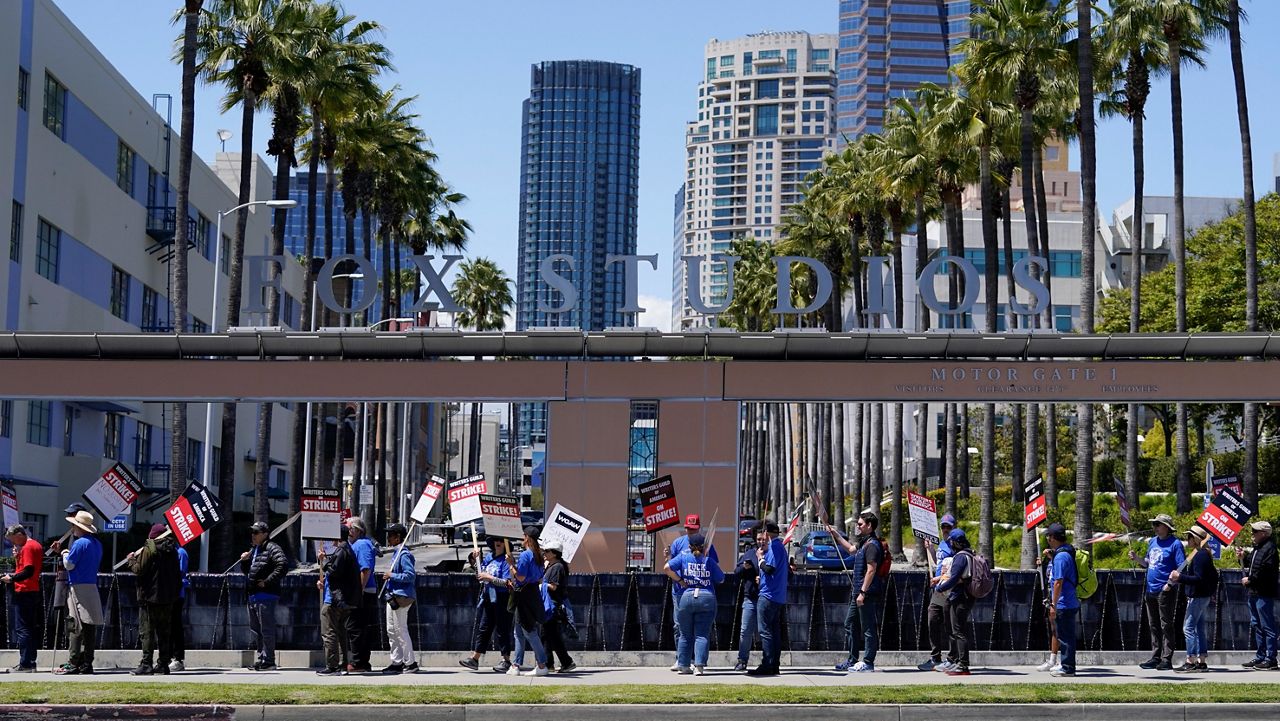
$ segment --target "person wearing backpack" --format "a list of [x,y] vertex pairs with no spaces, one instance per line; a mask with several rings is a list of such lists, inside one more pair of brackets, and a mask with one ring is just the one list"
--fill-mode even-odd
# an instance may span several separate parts
[[1066,542],[1066,528],[1061,523],[1053,523],[1046,530],[1047,542],[1053,554],[1050,570],[1050,596],[1049,617],[1055,622],[1060,650],[1060,665],[1050,671],[1050,675],[1072,677],[1076,672],[1076,650],[1077,644],[1076,627],[1080,604],[1077,594],[1078,574],[1074,548]]
[[879,644],[879,613],[882,605],[887,571],[891,561],[886,553],[883,542],[877,537],[878,518],[872,511],[859,514],[856,524],[856,545],[844,539],[834,528],[828,527],[837,543],[844,551],[854,554],[850,574],[850,600],[844,625],[848,647],[847,660],[835,666],[836,670],[860,673],[873,671]]
[[1152,657],[1139,665],[1142,669],[1171,670],[1174,647],[1174,621],[1178,592],[1170,582],[1170,576],[1185,560],[1185,553],[1181,543],[1174,535],[1173,520],[1168,514],[1161,514],[1149,520],[1156,536],[1148,541],[1146,556],[1140,559],[1134,551],[1129,551],[1129,558],[1147,569],[1144,607],[1150,630]]
[[950,648],[948,656],[941,668],[948,676],[970,676],[969,666],[971,641],[969,617],[976,598],[970,593],[970,582],[973,576],[975,558],[966,535],[963,530],[957,528],[952,530],[946,538],[953,552],[948,573],[936,587],[937,592],[946,594],[950,620]]
[[943,643],[950,635],[950,620],[948,614],[947,595],[936,588],[944,577],[944,567],[949,567],[949,560],[954,554],[947,537],[956,526],[956,518],[951,514],[946,514],[939,520],[940,538],[936,552],[935,563],[929,583],[931,588],[927,616],[927,620],[931,649],[930,658],[918,665],[918,669],[923,671],[934,670],[943,665]]
[[1178,673],[1199,673],[1208,671],[1207,662],[1208,640],[1206,624],[1206,613],[1209,601],[1217,589],[1218,574],[1213,562],[1212,553],[1205,548],[1209,535],[1201,526],[1192,526],[1185,535],[1191,552],[1181,567],[1170,574],[1170,581],[1180,585],[1187,599],[1183,630],[1186,641],[1187,660],[1183,665],[1173,670]]

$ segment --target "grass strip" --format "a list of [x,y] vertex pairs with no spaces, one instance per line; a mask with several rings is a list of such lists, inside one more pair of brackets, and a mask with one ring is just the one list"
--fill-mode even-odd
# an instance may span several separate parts
[[[83,682],[56,684],[38,682],[0,683],[0,704],[69,704],[73,705],[162,704],[293,705],[328,704],[651,704],[658,700],[651,685],[546,686],[518,687],[487,686],[321,685],[290,684],[286,685],[194,683],[137,683]],[[1095,684],[1087,683],[963,685],[964,697],[994,704],[1041,703],[1280,703],[1280,684],[1208,683]],[[956,702],[957,684],[935,685],[829,687],[700,685],[662,687],[661,704],[940,704]]]

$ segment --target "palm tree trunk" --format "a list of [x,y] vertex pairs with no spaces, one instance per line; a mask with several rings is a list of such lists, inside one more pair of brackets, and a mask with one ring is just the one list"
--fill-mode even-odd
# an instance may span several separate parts
[[957,450],[961,465],[961,469],[959,489],[961,499],[969,499],[972,484],[971,479],[972,455],[968,451],[971,446],[969,403],[963,403],[958,406],[960,414],[960,446]]
[[[866,460],[866,456],[864,448],[865,434],[865,403],[854,403],[852,424],[853,436],[852,446],[853,452],[853,485],[854,495],[852,507],[852,515],[856,517],[865,506],[864,500],[866,496],[864,492]],[[847,529],[843,526],[839,528],[842,532]]]
[[[916,225],[916,260],[914,274],[918,279],[921,272],[928,261],[928,235],[925,205],[923,193],[917,193],[914,202]],[[930,309],[922,303],[917,303],[918,309],[918,329],[922,331],[929,330],[931,326]]]
[[[1027,234],[1027,243],[1030,255],[1035,255],[1039,247],[1037,206],[1035,202],[1033,183],[1034,169],[1034,147],[1040,144],[1035,136],[1033,124],[1033,106],[1023,107],[1021,114],[1021,148],[1020,167],[1022,202]],[[1012,283],[1012,264],[1011,260],[1008,270]],[[1010,294],[1011,305],[1014,296]],[[1007,255],[1012,255],[1007,250]]]
[[[1139,108],[1131,113],[1134,192],[1133,228],[1131,235],[1130,285],[1131,291],[1130,320],[1130,332],[1137,333],[1141,331],[1141,286],[1144,267],[1145,227],[1144,195],[1145,191],[1144,134],[1144,114]],[[1139,491],[1138,465],[1140,456],[1137,438],[1139,432],[1138,405],[1131,403],[1127,407],[1125,488],[1128,502],[1136,507]],[[1138,57],[1136,66],[1134,58],[1130,60],[1130,67],[1146,67]]]
[[1045,466],[1044,471],[1046,502],[1047,508],[1058,509],[1057,466],[1057,417],[1056,404],[1050,402],[1046,405],[1045,432]]
[[986,403],[984,407],[984,419],[982,453],[982,485],[980,490],[979,553],[990,559],[994,558],[993,546],[994,548],[993,525],[994,521],[995,427],[996,406],[992,403]]
[[904,455],[903,432],[904,428],[903,403],[893,403],[892,408],[893,435],[892,440],[892,459],[893,465],[891,479],[892,486],[891,507],[890,551],[896,560],[905,560],[902,543],[903,539],[903,490],[904,478],[903,473]]
[[833,492],[834,506],[833,521],[836,528],[842,531],[845,529],[845,482],[846,444],[845,427],[846,407],[845,403],[841,402],[836,405],[834,416],[835,456],[835,474]]
[[869,491],[867,505],[879,517],[884,493],[883,452],[884,440],[883,403],[872,403],[870,413],[870,429],[868,453],[869,457]]
[[[1038,473],[1039,465],[1039,408],[1037,404],[1027,404],[1025,430],[1026,448],[1025,463],[1022,474],[1022,482],[1025,483],[1035,478]],[[1020,557],[1020,567],[1025,570],[1034,569],[1037,557],[1037,541],[1034,529],[1028,531],[1024,526]],[[1014,431],[1015,435],[1020,431],[1015,425]]]
[[[1092,31],[1092,3],[1080,3],[1077,12],[1078,37],[1077,52],[1079,70],[1078,89],[1080,100],[1079,118],[1080,134],[1082,204],[1082,237],[1081,332],[1088,334],[1094,333],[1095,297],[1094,255],[1096,237],[1096,153]],[[1083,544],[1092,536],[1093,406],[1086,403],[1078,406],[1076,475],[1075,544]]]
[[820,474],[819,486],[822,497],[823,515],[829,521],[831,517],[830,505],[833,498],[832,487],[832,437],[831,433],[832,427],[831,411],[830,404],[825,403],[814,405],[818,413],[818,424],[820,428],[819,453],[820,460],[819,464]]
[[945,442],[944,455],[945,461],[945,498],[946,512],[954,515],[958,515],[957,487],[959,479],[959,468],[957,454],[958,433],[955,403],[946,403],[945,408]]

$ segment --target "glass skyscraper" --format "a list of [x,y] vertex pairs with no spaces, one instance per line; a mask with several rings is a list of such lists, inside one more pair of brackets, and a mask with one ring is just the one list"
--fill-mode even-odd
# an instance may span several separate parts
[[[523,103],[523,123],[516,312],[516,330],[544,327],[573,327],[589,330],[635,325],[634,315],[620,310],[625,304],[624,267],[620,262],[606,267],[606,255],[636,254],[641,71],[633,66],[607,62],[574,60],[541,62],[532,66],[530,97]],[[573,263],[558,262],[554,270],[572,283],[578,294],[577,303],[561,313],[540,312],[538,302],[559,307],[565,298],[542,278],[538,268],[543,259],[558,253],[570,257]],[[545,404],[520,405],[517,423],[518,445],[546,442]]]

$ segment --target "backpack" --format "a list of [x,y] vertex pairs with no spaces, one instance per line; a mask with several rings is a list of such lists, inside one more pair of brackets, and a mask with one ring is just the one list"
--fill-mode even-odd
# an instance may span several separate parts
[[887,546],[883,539],[877,537],[873,537],[875,541],[879,544],[881,552],[881,557],[879,562],[876,567],[875,576],[879,579],[887,579],[890,574],[892,566],[892,558],[888,551]]
[[1098,590],[1098,579],[1089,552],[1076,549],[1074,555],[1075,567],[1077,575],[1076,586],[1076,593],[1077,599],[1081,600],[1089,598]]
[[970,551],[962,551],[969,555],[968,573],[969,579],[966,590],[969,596],[976,599],[988,596],[994,588],[994,580],[989,562],[983,555],[975,554]]

